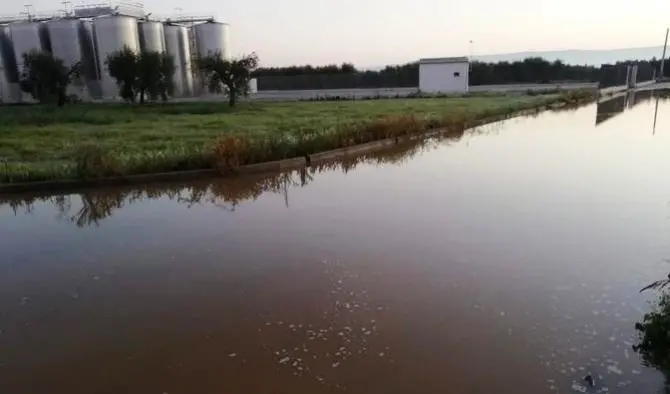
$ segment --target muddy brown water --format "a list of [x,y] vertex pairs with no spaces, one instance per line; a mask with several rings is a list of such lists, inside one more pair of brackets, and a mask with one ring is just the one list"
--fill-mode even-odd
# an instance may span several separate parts
[[[663,388],[663,375],[643,366],[631,347],[636,341],[634,326],[650,308],[655,293],[638,293],[641,287],[668,274],[670,246],[670,101],[647,98],[505,121],[447,138],[400,146],[393,150],[303,171],[181,184],[148,185],[137,189],[99,189],[65,195],[1,197],[0,212],[0,394],[68,393],[185,394],[215,393],[545,393],[572,392],[651,393]],[[582,379],[589,372],[598,378],[596,388],[586,387]]]

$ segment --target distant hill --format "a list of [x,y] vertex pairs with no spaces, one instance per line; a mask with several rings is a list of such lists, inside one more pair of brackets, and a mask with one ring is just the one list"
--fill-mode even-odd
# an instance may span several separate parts
[[[618,61],[633,60],[649,60],[654,57],[660,59],[663,52],[663,46],[652,47],[628,48],[609,50],[567,50],[545,51],[531,51],[512,53],[484,55],[473,55],[472,59],[486,62],[517,61],[530,57],[541,57],[550,61],[560,60],[567,64],[574,65],[586,65],[599,66],[602,64],[612,64]],[[377,71],[383,69],[385,66],[374,66],[370,67],[360,67],[363,69]],[[670,55],[670,44],[666,56],[666,60]]]
[[[476,55],[471,58],[486,62],[515,61],[522,60],[529,57],[541,57],[550,61],[560,60],[567,64],[580,65],[598,65],[609,63],[616,63],[617,61],[634,60],[648,60],[654,57],[660,60],[663,50],[663,46],[653,47],[629,48],[609,50],[570,50],[548,51],[531,51],[505,54],[483,55]],[[670,54],[666,53],[666,59]]]

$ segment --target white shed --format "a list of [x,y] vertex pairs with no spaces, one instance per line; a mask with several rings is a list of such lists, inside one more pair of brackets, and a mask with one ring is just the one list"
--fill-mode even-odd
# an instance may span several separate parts
[[446,58],[428,58],[419,60],[419,87],[422,92],[429,93],[464,93],[468,92],[469,80],[469,59],[466,57],[448,57]]

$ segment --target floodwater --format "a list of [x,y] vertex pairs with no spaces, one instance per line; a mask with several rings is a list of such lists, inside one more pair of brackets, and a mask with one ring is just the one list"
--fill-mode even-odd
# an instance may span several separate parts
[[[658,294],[638,290],[669,273],[670,248],[670,102],[645,95],[616,102],[510,120],[478,128],[463,135],[400,146],[390,151],[304,171],[128,189],[104,189],[64,195],[0,197],[0,394],[70,393],[178,394],[213,393],[567,393],[571,392],[652,393],[663,388],[664,375],[643,365],[632,347],[637,339],[634,327]],[[582,378],[589,373],[597,379],[592,388]]]

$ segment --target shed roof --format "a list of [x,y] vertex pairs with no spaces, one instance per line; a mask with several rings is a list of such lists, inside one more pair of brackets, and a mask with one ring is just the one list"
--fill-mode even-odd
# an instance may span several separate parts
[[469,59],[467,57],[461,56],[463,57],[453,57],[431,58],[424,58],[419,60],[419,64],[437,64],[460,63],[468,63]]

